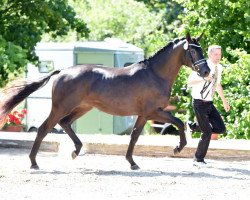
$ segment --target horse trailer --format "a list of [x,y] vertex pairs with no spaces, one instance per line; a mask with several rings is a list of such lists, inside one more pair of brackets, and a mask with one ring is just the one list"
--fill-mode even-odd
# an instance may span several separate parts
[[[63,43],[38,43],[35,49],[36,54],[39,59],[38,67],[28,63],[26,78],[31,79],[41,77],[55,70],[69,67],[81,64],[92,64],[110,67],[125,67],[144,59],[144,55],[143,50],[131,44],[129,44],[117,39],[107,39],[100,42],[89,41],[87,42]],[[96,109],[92,109],[92,110],[74,122],[72,125],[74,131],[79,134],[93,134],[97,133],[106,134],[123,134],[129,132],[131,129],[135,120],[135,116],[113,116],[102,112]],[[53,80],[53,76],[46,86],[33,93],[26,99],[27,115],[26,127],[28,131],[36,131],[37,129],[49,115],[51,108],[51,92]],[[57,124],[53,131],[54,132],[61,132],[62,128]]]

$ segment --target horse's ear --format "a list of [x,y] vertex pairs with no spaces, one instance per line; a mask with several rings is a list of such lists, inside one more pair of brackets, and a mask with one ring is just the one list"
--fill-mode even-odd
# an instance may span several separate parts
[[189,31],[186,35],[186,40],[189,42],[191,42],[191,37]]
[[198,37],[196,39],[198,43],[199,41],[200,39],[201,41],[202,36],[203,38],[204,32],[202,32],[202,34]]

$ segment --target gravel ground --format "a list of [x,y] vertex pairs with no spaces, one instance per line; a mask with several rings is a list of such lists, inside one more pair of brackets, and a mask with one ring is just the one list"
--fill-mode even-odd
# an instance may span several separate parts
[[88,155],[81,154],[77,159],[72,161],[69,152],[58,153],[40,152],[36,158],[41,170],[33,170],[29,169],[30,163],[28,156],[30,150],[5,148],[0,148],[0,200],[38,199],[40,200],[51,199],[55,200],[60,199],[104,199],[113,200],[128,199],[133,200],[144,199],[195,199],[200,200],[204,199],[237,200],[249,199],[250,193],[250,161],[221,161],[207,160],[210,167],[204,168],[199,168],[192,166],[192,159],[170,158],[169,157],[161,158],[144,157],[134,156],[135,160],[142,169],[135,171],[131,171],[127,162],[124,156],[100,155]]

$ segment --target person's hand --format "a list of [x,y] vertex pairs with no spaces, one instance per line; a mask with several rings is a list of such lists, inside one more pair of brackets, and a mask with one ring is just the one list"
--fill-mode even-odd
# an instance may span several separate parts
[[213,76],[212,76],[209,74],[208,76],[203,79],[207,81],[209,82],[212,82],[213,80]]
[[224,101],[223,104],[225,110],[227,113],[230,109],[230,106],[227,101]]

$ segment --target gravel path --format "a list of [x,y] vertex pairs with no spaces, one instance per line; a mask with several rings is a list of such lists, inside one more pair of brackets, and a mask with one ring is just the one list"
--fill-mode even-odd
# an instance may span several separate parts
[[127,162],[123,156],[91,155],[80,155],[77,159],[72,161],[70,156],[70,152],[65,153],[52,153],[42,152],[38,154],[37,160],[41,170],[29,170],[30,162],[28,156],[29,150],[22,149],[0,148],[0,199],[5,200],[36,199],[43,200],[51,199],[55,200],[60,199],[82,199],[86,200],[91,199],[113,200],[127,199],[131,200],[146,199],[175,199],[195,199],[199,200],[206,199],[212,200],[214,199],[239,200],[249,199],[250,193],[250,161],[221,161],[207,160],[210,167],[198,169],[192,166],[192,159],[171,158],[133,157],[141,169],[137,171],[131,171]]

